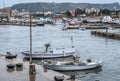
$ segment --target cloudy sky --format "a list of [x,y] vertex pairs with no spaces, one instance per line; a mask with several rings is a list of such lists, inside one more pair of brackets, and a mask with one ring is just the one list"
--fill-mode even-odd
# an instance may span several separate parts
[[0,0],[0,8],[1,8],[5,7],[3,6],[8,7],[18,3],[22,3],[35,2],[57,2],[55,3],[67,2],[80,3],[108,3],[119,2],[120,5],[120,0]]

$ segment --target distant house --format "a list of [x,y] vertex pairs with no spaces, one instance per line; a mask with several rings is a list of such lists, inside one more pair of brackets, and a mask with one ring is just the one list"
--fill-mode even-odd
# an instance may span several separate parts
[[7,13],[0,13],[0,22],[8,22],[9,18]]
[[85,11],[86,14],[90,14],[91,12],[89,8],[86,8]]
[[4,9],[0,9],[0,21],[3,22],[1,21],[5,22],[8,22],[10,18],[11,14],[11,9],[9,8],[2,8]]
[[94,13],[98,15],[100,11],[100,9],[94,8],[86,8],[85,11],[86,14],[93,14]]
[[109,16],[104,16],[102,20],[102,22],[106,22],[111,23],[113,19]]
[[54,13],[52,17],[57,18],[62,18],[63,17],[63,13],[56,13],[55,15]]
[[75,11],[69,10],[70,13],[73,18],[75,15]]

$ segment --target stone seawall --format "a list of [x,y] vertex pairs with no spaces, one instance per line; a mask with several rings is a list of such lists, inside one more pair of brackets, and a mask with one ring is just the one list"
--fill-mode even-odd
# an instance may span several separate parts
[[109,32],[105,31],[107,32],[99,31],[91,31],[91,34],[94,35],[105,37],[115,39],[120,39],[120,33],[115,33]]

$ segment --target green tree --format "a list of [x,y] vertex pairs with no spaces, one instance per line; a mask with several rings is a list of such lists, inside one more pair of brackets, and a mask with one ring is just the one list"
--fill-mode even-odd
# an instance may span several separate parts
[[104,10],[100,10],[100,13],[104,15],[110,15],[111,13],[111,11],[107,9],[102,9]]
[[68,17],[72,17],[72,15],[68,9],[65,13],[66,16]]
[[82,15],[80,14],[85,14],[85,10],[81,9],[82,8],[77,8],[75,11],[75,16]]

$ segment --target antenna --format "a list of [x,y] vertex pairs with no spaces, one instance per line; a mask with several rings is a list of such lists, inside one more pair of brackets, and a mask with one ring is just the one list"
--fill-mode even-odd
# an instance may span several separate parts
[[74,48],[73,43],[73,37],[71,35],[71,44],[72,48]]
[[5,0],[3,0],[3,8],[5,8]]

